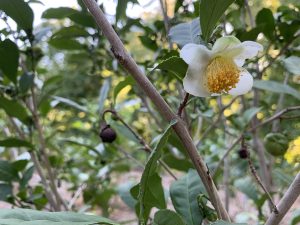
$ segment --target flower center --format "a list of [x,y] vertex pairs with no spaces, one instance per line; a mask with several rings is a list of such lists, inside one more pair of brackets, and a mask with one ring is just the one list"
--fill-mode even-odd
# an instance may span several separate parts
[[206,69],[206,73],[205,73],[207,84],[208,90],[213,93],[221,93],[225,92],[226,93],[231,89],[235,87],[239,80],[239,77],[240,71],[232,59],[224,57],[218,56],[217,56],[210,61]]

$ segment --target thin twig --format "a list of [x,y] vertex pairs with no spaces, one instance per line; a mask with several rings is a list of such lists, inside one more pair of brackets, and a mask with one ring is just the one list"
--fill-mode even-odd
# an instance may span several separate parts
[[178,109],[177,115],[180,117],[182,117],[182,113],[187,104],[189,97],[190,94],[186,92],[183,100],[180,104],[179,108]]
[[[184,98],[183,102],[181,103],[177,113],[177,115],[183,119],[186,123],[188,128],[189,126],[189,122],[185,108],[186,105],[189,97],[189,93],[184,92],[184,91],[181,84],[177,82],[176,84],[179,91],[179,96],[183,98]],[[169,50],[172,50],[173,46],[172,47],[172,43],[168,37],[169,32],[170,28],[169,19],[167,13],[167,1],[159,0],[161,10],[163,17],[166,34],[166,36],[167,42],[169,46]]]
[[275,212],[272,213],[266,222],[265,225],[278,225],[291,207],[300,195],[300,173],[298,173],[292,183],[287,190],[284,195],[279,202],[278,207],[277,205],[278,213],[277,215]]
[[166,121],[170,122],[176,118],[178,122],[173,127],[175,132],[182,142],[200,177],[206,189],[212,203],[217,212],[219,218],[230,222],[230,218],[219,196],[215,185],[210,174],[207,174],[207,170],[205,162],[199,154],[187,129],[185,124],[171,109],[146,76],[145,76],[136,63],[126,50],[122,42],[106,18],[102,11],[94,0],[83,0],[84,4],[86,5],[103,34],[107,38],[111,45],[113,54],[121,65],[131,74],[138,84],[138,85],[152,101]]
[[119,150],[118,151],[122,152],[125,157],[132,160],[133,161],[142,169],[143,169],[145,168],[143,164],[144,163],[142,163],[135,158],[130,154],[121,148],[122,147],[117,146],[115,147]]
[[65,208],[63,209],[68,210],[66,203],[64,202],[57,189],[55,182],[55,177],[53,172],[51,166],[46,149],[46,144],[44,136],[43,131],[42,125],[41,125],[38,113],[36,95],[34,89],[34,87],[31,88],[32,103],[32,107],[31,108],[29,104],[27,104],[28,109],[32,112],[33,120],[38,132],[38,136],[40,144],[40,150],[42,154],[42,158],[44,159],[44,165],[48,173],[49,177],[50,187],[53,191],[55,198],[56,196],[56,200],[59,210],[61,205]]
[[[30,111],[33,117],[33,119],[36,129],[37,127],[39,141],[41,146],[40,150],[42,154],[41,158],[43,158],[44,164],[49,176],[50,189],[53,191],[54,195],[56,198],[56,211],[60,211],[61,209],[61,203],[66,210],[67,210],[67,206],[63,200],[62,199],[57,190],[57,188],[55,184],[55,178],[53,173],[52,172],[50,162],[47,155],[46,148],[45,139],[44,139],[42,127],[39,120],[37,102],[35,93],[34,84],[31,88],[31,105],[27,102],[25,102],[27,107]],[[27,36],[28,39],[30,43],[31,68],[33,73],[35,74],[34,57],[32,49],[34,47],[33,44],[33,37]],[[26,63],[21,58],[20,62],[21,66],[24,71],[28,72],[28,70],[26,66]],[[34,155],[33,153],[32,158],[32,159],[39,163],[38,159],[34,159]]]
[[296,39],[300,37],[300,34],[296,36],[295,35],[294,39],[293,39],[289,42],[288,42],[283,46],[278,54],[269,61],[268,65],[263,68],[261,72],[260,70],[260,76],[262,76],[265,71],[275,63],[278,58],[284,53],[286,52],[288,48]]
[[[189,105],[190,101],[187,101],[186,105],[183,109],[181,115],[182,120],[186,123],[186,127],[187,125],[189,132],[191,127],[190,128],[191,123],[187,112],[186,106]],[[184,99],[186,94],[187,93],[183,90],[182,85],[178,80],[176,83],[176,87],[178,91],[179,97],[182,99]]]
[[[29,153],[33,162],[34,165],[41,179],[41,181],[45,189],[45,193],[46,197],[48,200],[50,205],[55,211],[59,210],[55,201],[52,196],[52,193],[50,189],[49,191],[49,186],[45,175],[34,151],[29,151]],[[23,132],[18,126],[15,122],[14,119],[9,117],[9,119],[19,136],[22,140],[26,140],[25,134]]]
[[[258,128],[277,119],[281,118],[283,119],[282,115],[286,113],[291,111],[300,110],[300,106],[292,106],[294,107],[289,107],[282,110],[276,114],[272,116],[248,130],[246,131],[250,132],[257,129]],[[228,155],[241,140],[242,140],[243,134],[239,136],[235,141],[227,150],[223,156],[219,161],[219,162],[214,171],[213,176],[214,176],[223,163],[224,160]]]
[[102,120],[105,121],[105,114],[110,113],[114,115],[114,117],[122,123],[134,136],[144,148],[145,151],[147,152],[151,152],[151,149],[142,137],[137,134],[119,115],[116,111],[111,109],[108,109],[104,111],[102,115]]
[[[257,129],[251,129],[251,130],[253,137],[253,149],[257,152],[259,164],[260,164],[261,173],[260,174],[265,186],[265,188],[266,186],[268,191],[271,191],[271,182],[272,178],[271,176],[271,172],[268,168],[266,159],[264,146],[261,141],[258,134]],[[258,107],[259,103],[259,91],[255,88],[254,93],[253,107]],[[252,127],[254,127],[259,123],[257,117],[255,116],[252,120]],[[271,212],[274,207],[272,201],[269,200],[269,207]]]
[[166,34],[168,34],[169,30],[169,19],[166,11],[165,8],[164,4],[162,0],[159,0],[160,5],[163,16],[165,29],[166,30]]
[[250,170],[256,181],[263,190],[267,196],[268,199],[272,206],[274,214],[278,214],[278,210],[275,204],[272,199],[272,198],[270,194],[266,188],[261,181],[256,172],[256,170],[250,158],[249,156],[248,159],[248,163]]
[[[166,34],[167,41],[168,40],[169,40],[168,38],[169,28],[170,30],[169,19],[167,13],[166,7],[167,9],[167,5],[166,1],[164,6],[163,0],[159,0],[160,6],[162,12],[163,18]],[[168,41],[169,49],[172,49],[172,43],[170,41]]]
[[143,104],[147,109],[148,112],[154,120],[156,124],[159,128],[160,129],[161,122],[155,113],[152,109],[148,102],[147,96],[146,96],[142,93],[140,94],[138,94],[141,99],[141,100]]
[[[285,93],[280,93],[276,106],[276,109],[275,114],[279,112],[282,108],[284,101]],[[272,124],[272,132],[277,132],[279,129],[280,128],[279,123],[281,121],[277,120],[274,120]],[[288,72],[285,72],[283,83],[285,86],[288,82],[289,74]]]
[[232,98],[230,102],[225,106],[222,107],[216,120],[213,122],[211,124],[204,132],[198,141],[196,145],[198,147],[201,143],[204,138],[209,134],[212,129],[216,127],[216,126],[220,121],[223,115],[223,112],[228,108],[237,100],[239,96],[235,96],[237,97]]
[[242,139],[243,135],[240,135],[234,142],[227,150],[223,156],[219,161],[217,165],[214,170],[213,174],[213,178],[214,177],[219,169],[223,163],[224,160],[234,148]]
[[76,201],[79,197],[83,191],[87,186],[88,185],[84,183],[82,184],[81,184],[75,193],[73,197],[69,202],[68,206],[68,210],[72,210],[72,208]]
[[[229,212],[229,208],[230,204],[229,205],[230,197],[229,181],[230,175],[230,160],[228,156],[225,160],[224,158],[224,172],[223,179],[225,195],[225,206],[227,211]],[[229,145],[228,144],[228,140],[226,131],[228,130],[228,127],[226,123],[226,119],[223,113],[223,110],[221,110],[222,112],[218,115],[221,115],[221,119],[223,124],[224,130],[224,138],[225,146]],[[222,99],[221,95],[218,99],[218,105],[220,109],[224,109],[224,107],[222,103]]]
[[280,116],[279,119],[290,120],[292,120],[300,118],[300,115],[292,115],[290,116]]
[[267,119],[262,122],[263,123],[258,124],[254,127],[249,130],[251,131],[256,130],[258,128],[277,119],[282,118],[282,115],[286,113],[291,111],[300,110],[300,106],[291,106],[293,107],[288,107],[280,111],[274,115]]
[[[144,150],[149,153],[153,152],[152,151],[152,149],[150,147],[141,136],[138,135],[125,121],[120,117],[116,111],[109,109],[107,110],[105,110],[102,115],[102,119],[105,120],[105,114],[108,113],[112,113],[115,117],[118,120],[131,132],[143,147],[143,151]],[[178,179],[168,166],[165,162],[160,159],[158,161],[163,168],[176,180]]]
[[[255,129],[252,131],[253,135],[253,145],[258,155],[260,166],[262,171],[261,175],[265,184],[268,188],[270,191],[271,187],[271,177],[270,170],[268,170],[267,163],[266,163],[264,147],[261,143],[261,141],[258,136],[258,134]],[[246,9],[246,10],[249,16],[251,28],[253,29],[254,27],[254,20],[251,9],[250,8],[247,0],[244,1]],[[254,91],[253,107],[258,107],[259,103],[259,90],[255,88]],[[255,64],[257,72],[257,79],[261,79],[262,75],[263,75],[264,71],[259,72],[259,67],[258,60]],[[258,120],[255,116],[252,120],[252,126],[256,126],[258,124]],[[272,204],[272,199],[269,204],[271,210]]]

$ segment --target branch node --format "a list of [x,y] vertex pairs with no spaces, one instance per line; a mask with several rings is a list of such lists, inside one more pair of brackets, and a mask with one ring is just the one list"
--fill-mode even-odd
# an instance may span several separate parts
[[125,56],[124,58],[124,54],[120,53],[117,49],[114,48],[114,46],[112,46],[111,49],[112,52],[115,57],[120,63],[120,64],[124,65],[126,61]]

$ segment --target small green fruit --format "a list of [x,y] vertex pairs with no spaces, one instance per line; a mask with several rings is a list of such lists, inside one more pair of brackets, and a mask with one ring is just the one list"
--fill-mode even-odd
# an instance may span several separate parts
[[285,154],[288,148],[288,144],[289,144],[288,140],[285,136],[280,133],[270,133],[266,135],[264,139],[264,145],[266,149],[271,155],[276,156],[281,156]]

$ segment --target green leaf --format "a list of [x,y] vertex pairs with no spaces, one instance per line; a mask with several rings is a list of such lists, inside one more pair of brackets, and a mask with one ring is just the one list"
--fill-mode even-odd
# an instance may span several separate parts
[[13,188],[11,184],[1,183],[0,184],[0,201],[6,201],[7,197],[11,196],[12,194],[12,190]]
[[82,214],[78,213],[70,212],[45,212],[27,209],[0,209],[0,224],[11,225],[20,225],[18,224],[27,225],[86,225],[99,224],[114,225],[118,225],[118,224],[108,219],[102,217]]
[[171,154],[165,154],[163,157],[163,161],[171,168],[181,171],[187,172],[189,169],[194,168],[192,163],[187,159],[182,159],[178,158],[175,156]]
[[258,27],[256,27],[248,31],[242,30],[237,34],[237,38],[241,41],[248,41],[246,40],[256,41],[257,37],[261,31],[262,30]]
[[77,10],[71,8],[65,7],[61,7],[57,8],[50,8],[43,12],[42,17],[42,18],[49,19],[62,19],[67,17],[77,12]]
[[286,84],[279,83],[275,81],[263,80],[255,80],[254,83],[254,87],[260,89],[276,93],[283,93],[291,95],[296,98],[300,100],[300,92],[298,91]]
[[41,2],[41,0],[28,0],[28,3],[33,3],[40,4],[44,6],[44,4],[45,3]]
[[93,151],[94,152],[98,155],[101,155],[100,151],[97,150],[94,146],[86,144],[76,141],[68,139],[62,139],[63,142],[72,144],[86,148],[89,150]]
[[72,107],[73,108],[79,110],[79,111],[88,112],[88,109],[87,111],[86,107],[80,105],[74,101],[69,99],[58,96],[53,96],[53,100],[54,99],[60,103],[62,103]]
[[283,63],[285,68],[291,73],[296,75],[300,75],[300,57],[296,56],[290,56],[290,57],[283,59]]
[[60,7],[58,8],[50,8],[43,12],[42,17],[42,18],[49,19],[61,19],[68,18],[74,22],[80,25],[88,27],[95,27],[95,23],[91,15],[85,11],[80,11],[67,7]]
[[278,26],[280,33],[284,38],[285,43],[292,42],[290,41],[294,40],[296,35],[294,34],[299,30],[300,26],[300,21],[294,20],[296,21],[288,22],[283,22],[278,25]]
[[283,168],[274,168],[272,171],[272,177],[274,178],[274,182],[277,182],[275,183],[282,186],[286,185],[284,186],[288,186],[292,183],[294,176],[293,178],[292,173],[289,173],[283,170]]
[[24,31],[32,30],[32,27],[34,16],[33,12],[29,5],[22,0],[1,0],[0,3],[0,10],[2,10],[10,17],[15,21],[20,28],[26,30]]
[[7,39],[3,41],[0,41],[0,68],[3,72],[12,82],[16,83],[16,81],[19,59],[19,51],[18,47],[15,43],[8,39]]
[[165,70],[170,72],[173,75],[179,80],[182,81],[186,73],[188,66],[180,57],[173,56],[175,57],[171,57],[163,61],[157,66],[151,71],[153,71],[157,69]]
[[155,40],[152,39],[147,35],[143,36],[139,36],[139,38],[142,44],[146,47],[153,51],[156,51],[158,48],[158,46]]
[[153,221],[153,225],[186,225],[186,224],[180,216],[176,212],[166,209],[162,210],[160,210],[155,213]]
[[136,201],[132,196],[130,193],[131,188],[134,186],[132,182],[125,182],[127,183],[120,184],[117,189],[118,191],[118,193],[121,198],[130,208],[134,209],[137,202]]
[[3,181],[10,182],[18,179],[18,172],[13,166],[10,162],[4,160],[0,160],[0,180]]
[[21,77],[19,81],[19,83],[20,91],[25,94],[33,85],[34,83],[34,74],[32,73],[25,72]]
[[259,199],[258,195],[258,191],[255,185],[255,184],[250,177],[246,177],[244,178],[240,178],[234,181],[234,186],[239,190],[249,197],[251,199],[255,201]]
[[95,28],[96,26],[95,22],[92,16],[89,13],[77,11],[71,15],[68,16],[70,20],[71,20],[76,23],[83,26],[88,27]]
[[245,125],[249,125],[248,124],[252,119],[262,108],[260,107],[254,107],[247,109],[243,114],[243,119],[245,123]]
[[299,209],[295,211],[294,210],[292,217],[291,222],[290,220],[290,225],[295,225],[299,224],[300,220],[300,209]]
[[196,171],[191,169],[190,169],[186,175],[178,180],[172,183],[170,189],[170,193],[172,202],[175,209],[178,214],[180,214],[185,221],[189,225],[197,225],[201,224],[203,219],[203,215],[199,208],[197,200],[197,196],[202,193],[205,193],[205,189]]
[[199,18],[197,18],[189,22],[183,23],[181,23],[177,25],[172,27],[169,32],[169,37],[171,41],[177,44],[181,47],[185,45],[186,44],[191,43],[200,44],[201,42],[200,38],[201,32]]
[[58,31],[53,34],[51,38],[54,39],[72,38],[81,37],[88,37],[90,34],[84,29],[80,27],[76,26],[72,26],[68,27],[64,27],[62,28]]
[[174,9],[174,15],[177,11],[178,13],[179,8],[183,5],[184,1],[185,0],[176,0],[176,3]]
[[111,85],[111,81],[112,81],[111,77],[108,78],[104,81],[100,90],[99,96],[98,107],[99,112],[102,113],[104,106],[105,101],[107,98]]
[[248,225],[245,223],[232,223],[220,220],[215,222],[210,224],[211,225]]
[[26,147],[32,149],[34,148],[32,144],[26,141],[15,138],[6,138],[8,139],[0,140],[0,146],[7,147]]
[[117,6],[116,9],[116,22],[117,22],[121,19],[126,18],[126,14],[127,4],[130,2],[138,4],[138,1],[136,0],[118,0]]
[[73,39],[55,38],[53,39],[51,39],[47,42],[53,47],[62,50],[81,50],[85,47],[78,41]]
[[154,173],[149,176],[145,177],[146,176],[142,177],[141,183],[139,185],[139,190],[138,201],[136,205],[137,216],[138,214],[140,223],[144,225],[147,224],[148,217],[151,210],[154,207],[161,209],[162,209],[166,208],[166,204],[165,200],[164,191],[161,178],[157,173]]
[[127,76],[126,78],[118,83],[114,89],[114,93],[113,94],[114,98],[114,102],[116,102],[116,99],[121,90],[125,88],[125,87],[129,85],[131,86],[135,84],[135,82],[132,76]]
[[110,123],[111,127],[112,127],[116,130],[117,134],[120,134],[120,136],[124,136],[124,138],[126,138],[129,142],[129,140],[135,142],[135,143],[139,143],[139,141],[127,128],[122,125],[120,125],[117,121],[111,120],[111,125]]
[[61,19],[68,18],[74,22],[78,24],[83,26],[90,27],[94,28],[96,26],[95,22],[90,14],[85,11],[80,11],[67,7],[60,7],[58,8],[50,8],[43,12],[42,17],[42,18],[51,19]]
[[25,187],[28,183],[32,177],[34,172],[35,168],[36,167],[32,166],[26,170],[23,175],[20,181],[20,183],[21,187]]
[[28,163],[28,160],[24,160],[26,159],[22,160],[18,160],[13,162],[12,165],[17,171],[21,171],[24,170]]
[[185,156],[185,158],[189,158],[184,146],[183,146],[182,142],[181,142],[176,134],[172,133],[169,138],[169,144],[178,149],[183,156]]
[[206,42],[209,40],[212,33],[216,25],[216,24],[220,18],[224,13],[226,10],[235,0],[201,0],[200,7],[200,22],[201,26],[202,34],[203,37]]
[[77,2],[81,8],[83,12],[84,11],[87,11],[87,9],[84,3],[83,4],[83,0],[77,0]]
[[144,180],[143,178],[147,179],[147,176],[154,174],[156,171],[157,166],[157,162],[161,156],[162,152],[162,150],[167,143],[168,142],[168,138],[170,134],[172,126],[176,124],[177,122],[177,120],[172,120],[168,126],[165,131],[161,136],[155,147],[151,153],[145,167],[145,169],[143,172],[142,178],[141,181],[145,181]]
[[258,12],[258,13],[256,17],[256,23],[257,27],[260,27],[264,35],[270,40],[274,40],[275,30],[275,22],[272,11],[270,9],[264,8]]
[[171,121],[171,122],[162,135],[149,157],[142,175],[139,188],[138,202],[139,206],[139,219],[143,225],[147,223],[148,215],[144,212],[148,212],[152,207],[165,208],[166,206],[163,189],[161,183],[161,179],[156,172],[157,165],[158,161],[161,156],[161,152],[163,148],[166,144],[171,131],[172,126],[178,121]]
[[10,116],[15,117],[19,119],[24,122],[26,122],[28,118],[29,117],[25,108],[15,100],[9,100],[5,98],[0,96],[0,108],[1,108]]

